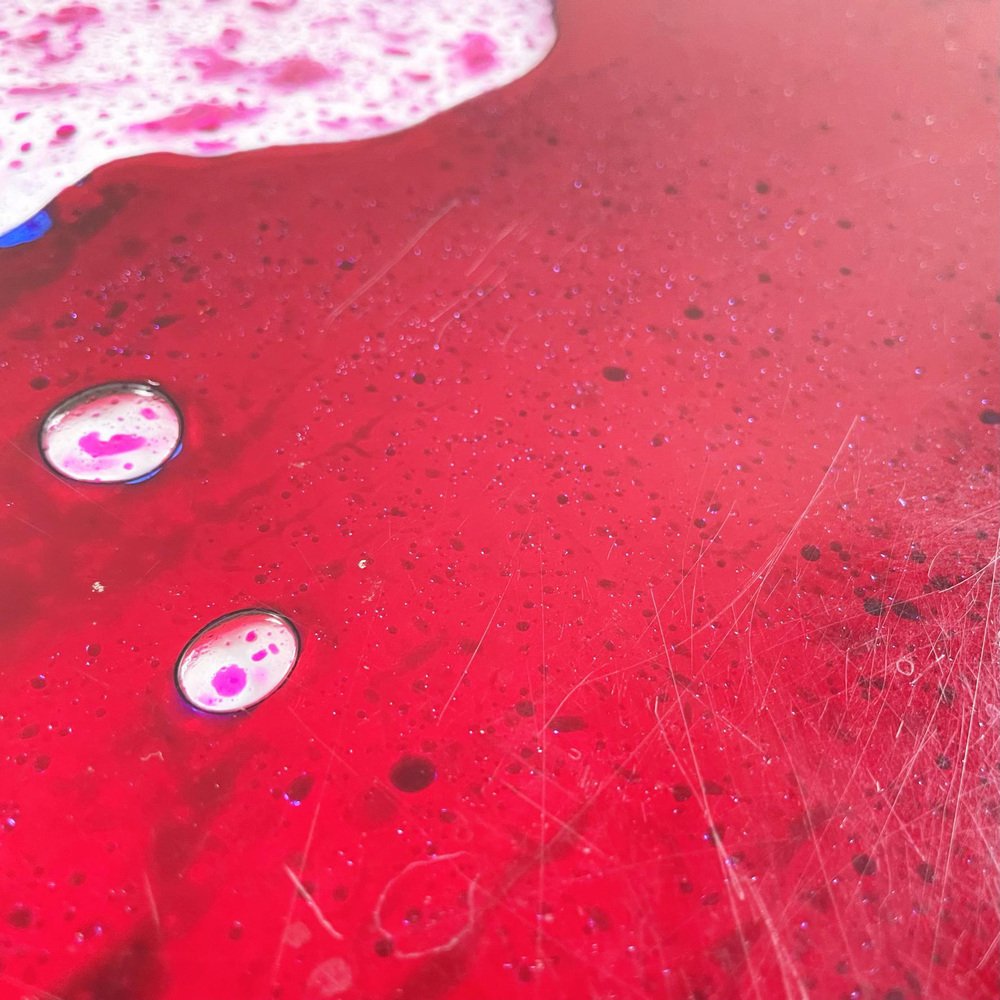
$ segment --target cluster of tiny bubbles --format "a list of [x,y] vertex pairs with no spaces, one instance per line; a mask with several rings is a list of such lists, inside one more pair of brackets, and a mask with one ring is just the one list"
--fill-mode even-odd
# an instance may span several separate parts
[[91,387],[65,400],[48,413],[41,426],[39,444],[43,458],[56,473],[70,480],[87,483],[137,483],[150,478],[180,452],[183,423],[179,409],[161,389],[149,383],[118,382]]
[[299,657],[300,641],[298,633],[289,619],[271,610],[255,608],[237,611],[216,619],[198,632],[186,645],[176,663],[175,678],[178,691],[191,706],[208,713],[227,714],[246,710],[260,703],[276,691],[289,676]]

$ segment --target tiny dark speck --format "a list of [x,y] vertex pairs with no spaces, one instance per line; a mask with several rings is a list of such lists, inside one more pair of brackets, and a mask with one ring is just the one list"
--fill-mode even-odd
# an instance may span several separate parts
[[36,376],[30,380],[30,385],[33,389],[40,390],[46,388],[49,384],[50,380],[44,376]]
[[907,601],[893,603],[890,610],[896,615],[904,620],[913,621],[919,621],[921,617],[920,611],[914,603]]
[[31,923],[31,912],[26,906],[18,905],[11,909],[8,915],[8,922],[13,926],[20,928],[27,928]]
[[433,763],[425,757],[406,755],[394,764],[389,775],[391,783],[399,790],[408,793],[416,793],[428,787],[436,778],[436,769]]
[[684,310],[684,315],[691,319],[701,319],[704,315],[704,311],[694,305]]
[[771,189],[768,183],[764,181],[758,181],[755,186],[756,192],[760,194],[765,194],[769,193]]
[[872,597],[864,598],[863,607],[866,613],[873,615],[881,615],[885,613],[885,607],[880,599]]
[[926,862],[921,862],[916,867],[916,872],[923,881],[929,884],[933,882],[935,877],[934,867]]
[[586,729],[588,724],[584,719],[578,716],[568,715],[561,715],[552,719],[549,728],[555,733],[574,732]]
[[856,854],[852,860],[852,866],[859,875],[866,876],[871,876],[875,874],[877,870],[877,865],[874,858],[867,854]]
[[533,716],[535,711],[533,703],[528,700],[521,700],[515,706],[515,710],[517,714],[523,717],[529,717]]
[[980,414],[979,418],[982,423],[988,425],[1000,425],[1000,411],[989,409],[984,409]]
[[603,369],[603,377],[609,381],[616,382],[625,381],[629,376],[628,371],[622,367],[614,366],[608,366]]
[[182,318],[180,314],[165,314],[153,318],[152,322],[155,329],[160,329],[172,325]]
[[905,1000],[905,995],[902,990],[893,988],[888,990],[885,994],[884,1000]]
[[417,372],[411,376],[414,383],[418,384],[422,384],[426,381],[426,377],[423,373]]
[[849,229],[853,228],[853,224],[850,220],[846,219],[838,219],[836,225],[843,229]]
[[819,547],[815,545],[809,544],[802,547],[800,554],[805,560],[813,562],[819,560],[821,556],[821,551]]

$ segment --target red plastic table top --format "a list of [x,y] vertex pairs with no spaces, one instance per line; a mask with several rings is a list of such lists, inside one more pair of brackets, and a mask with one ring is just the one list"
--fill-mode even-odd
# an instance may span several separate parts
[[[275,998],[828,998],[975,1000],[998,995],[998,684],[996,4],[603,2],[566,0],[555,52],[530,76],[402,134],[354,145],[269,151],[207,162],[152,157],[108,165],[55,202],[56,226],[40,241],[0,252],[4,658],[0,729],[0,997],[75,1000]],[[71,484],[42,463],[35,438],[45,413],[76,390],[115,380],[158,382],[184,414],[184,450],[153,479],[131,486]],[[302,655],[287,682],[253,710],[225,718],[194,712],[174,690],[174,663],[191,636],[218,616],[252,606],[275,609],[299,629]]]

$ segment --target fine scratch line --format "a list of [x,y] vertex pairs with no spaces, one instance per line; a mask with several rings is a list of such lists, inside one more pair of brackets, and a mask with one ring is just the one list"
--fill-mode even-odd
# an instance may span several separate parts
[[385,265],[359,287],[352,295],[328,314],[327,320],[331,321],[337,318],[358,300],[371,288],[380,281],[404,258],[409,254],[420,240],[440,221],[458,205],[457,200],[453,199],[440,210],[408,241],[397,255],[389,260]]
[[498,600],[491,616],[485,627],[481,636],[464,669],[441,710],[436,723],[440,724],[449,706],[453,702],[460,687],[468,674],[472,664],[479,652],[502,605],[503,600],[510,586],[514,576],[513,570]]
[[344,936],[333,927],[322,912],[315,900],[292,869],[287,864],[283,866],[286,873],[296,889],[320,924],[327,933],[336,940],[340,941],[344,940]]

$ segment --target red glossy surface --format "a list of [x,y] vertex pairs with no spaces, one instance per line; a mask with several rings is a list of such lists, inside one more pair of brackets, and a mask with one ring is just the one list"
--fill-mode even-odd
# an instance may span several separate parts
[[[0,988],[9,997],[179,1000],[194,997],[744,997],[983,998],[996,996],[998,918],[996,339],[995,5],[609,5],[579,2],[561,8],[562,39],[533,76],[403,135],[350,147],[257,154],[220,162],[138,161],[114,164],[60,199],[58,226],[38,243],[2,252],[4,647]],[[37,456],[37,426],[50,406],[93,383],[146,377],[160,381],[185,415],[185,450],[154,479],[135,486],[79,486],[56,479]],[[174,659],[198,628],[226,612],[257,605],[278,609],[302,632],[302,657],[286,685],[249,714],[221,719],[193,713],[173,690]]]

